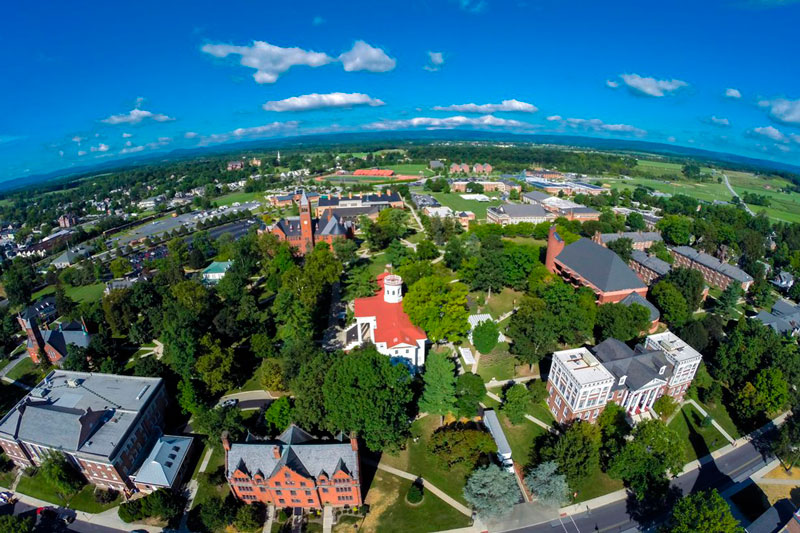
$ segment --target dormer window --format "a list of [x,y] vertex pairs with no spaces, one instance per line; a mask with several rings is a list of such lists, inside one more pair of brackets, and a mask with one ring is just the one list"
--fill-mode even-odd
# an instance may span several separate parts
[[659,370],[659,375],[664,375],[664,374],[666,370],[666,366],[664,365],[665,366],[661,366]]
[[619,380],[618,385],[621,386],[625,384],[627,376],[625,375],[623,375]]

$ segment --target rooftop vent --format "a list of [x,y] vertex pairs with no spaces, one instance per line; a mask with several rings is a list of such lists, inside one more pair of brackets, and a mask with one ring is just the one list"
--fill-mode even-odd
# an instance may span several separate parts
[[658,343],[661,347],[664,350],[669,352],[674,350],[674,346],[673,345],[670,341],[664,340],[659,340]]
[[139,393],[137,394],[136,399],[136,400],[140,400],[148,389],[149,389],[149,385],[145,385]]
[[68,387],[72,388],[76,388],[81,384],[82,380],[74,378],[71,378],[66,381]]
[[583,355],[583,359],[587,366],[592,367],[599,366],[599,362],[592,353],[585,352]]

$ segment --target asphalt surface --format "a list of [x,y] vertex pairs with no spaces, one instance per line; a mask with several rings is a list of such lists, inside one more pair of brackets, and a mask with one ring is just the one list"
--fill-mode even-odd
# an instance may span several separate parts
[[[34,529],[34,533],[55,532],[96,533],[126,533],[127,530],[116,529],[77,520],[71,524],[67,525],[60,520],[46,519],[41,519]],[[30,516],[36,518],[36,507],[19,502],[12,504],[7,504],[0,506],[0,515],[12,514],[17,515]]]
[[[618,533],[632,531],[645,531],[650,530],[667,516],[667,510],[641,509],[630,499],[614,503],[586,512],[563,517],[550,522],[514,529],[507,531],[530,533],[560,532],[577,533],[601,532]],[[685,494],[715,487],[721,492],[750,477],[753,473],[767,464],[772,459],[763,438],[742,445],[727,454],[692,471],[675,478],[671,484],[671,490]]]

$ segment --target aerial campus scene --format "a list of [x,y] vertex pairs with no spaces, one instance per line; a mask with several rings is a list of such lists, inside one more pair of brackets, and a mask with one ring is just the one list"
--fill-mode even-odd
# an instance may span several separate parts
[[0,507],[0,533],[52,532],[342,533],[515,532],[800,533],[800,74],[797,59],[798,0],[729,0],[601,3],[584,0],[413,0],[409,2],[140,2],[135,4],[91,1],[8,4],[0,21]]

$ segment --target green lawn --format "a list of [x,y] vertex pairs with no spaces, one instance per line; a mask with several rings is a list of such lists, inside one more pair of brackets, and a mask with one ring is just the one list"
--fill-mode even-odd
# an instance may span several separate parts
[[459,193],[429,193],[420,191],[425,194],[430,194],[436,198],[443,206],[447,206],[456,211],[471,211],[475,213],[477,219],[486,219],[486,211],[489,206],[495,206],[501,204],[499,197],[490,193],[486,195],[494,198],[489,202],[481,202],[474,200],[467,200],[462,198]]
[[11,361],[9,358],[3,358],[5,359],[0,359],[0,370],[1,370],[7,366]]
[[534,417],[547,424],[552,424],[555,420],[550,410],[544,401],[537,403],[532,403],[528,409],[528,413]]
[[395,171],[396,174],[401,175],[418,175],[421,170],[425,176],[431,176],[435,173],[429,169],[427,165],[421,164],[398,164],[384,168],[389,168]]
[[227,206],[237,202],[242,203],[254,201],[265,202],[265,192],[248,192],[238,191],[212,199],[220,206]]
[[89,484],[85,485],[80,491],[71,497],[63,498],[43,477],[39,472],[33,476],[22,476],[16,490],[23,494],[59,505],[67,505],[73,509],[90,513],[99,513],[119,505],[121,498],[119,495],[113,502],[107,504],[101,504],[95,501],[94,495],[95,487]]
[[502,239],[519,244],[537,246],[541,248],[546,248],[547,243],[546,240],[536,239],[532,237],[505,237]]
[[[489,382],[493,378],[499,381],[513,378],[515,375],[515,367],[518,363],[516,357],[508,353],[508,343],[500,343],[491,353],[480,356],[477,373],[482,377],[485,382]],[[473,353],[477,353],[473,346],[469,345]]]
[[[90,302],[99,300],[102,298],[105,285],[103,282],[90,285],[74,287],[67,285],[65,287],[65,294],[77,303]],[[55,293],[55,286],[51,285],[38,291],[32,295],[32,300],[37,300],[42,297]]]
[[372,256],[370,260],[369,270],[375,277],[385,271],[386,264],[388,263],[388,259],[385,253],[381,252]]
[[622,481],[611,478],[605,473],[598,469],[592,474],[580,482],[577,487],[572,488],[574,492],[577,492],[577,496],[575,499],[575,503],[586,501],[624,488]]
[[678,433],[682,441],[686,443],[685,448],[686,463],[705,456],[729,443],[713,426],[703,427],[702,422],[704,417],[692,405],[685,405],[668,426]]
[[437,458],[428,450],[427,444],[433,432],[439,428],[440,417],[429,415],[414,422],[411,429],[412,435],[418,437],[417,443],[409,439],[404,450],[391,454],[385,452],[380,460],[389,465],[422,477],[452,497],[465,504],[462,489],[471,470],[464,465],[458,465],[451,467],[441,464]]
[[0,487],[4,487],[6,489],[10,489],[13,483],[16,476],[17,471],[15,468],[11,468],[11,469],[5,472],[0,472]]
[[[221,446],[217,446],[214,450],[204,473],[195,472],[195,478],[198,484],[198,489],[192,507],[194,507],[215,496],[225,498],[230,489],[226,481],[219,485],[215,485],[210,482],[209,475],[220,471],[224,472],[225,464],[225,456]],[[199,460],[197,469],[198,471],[206,452],[205,449]]]
[[420,504],[412,505],[406,503],[405,496],[412,482],[378,470],[370,488],[366,499],[371,507],[371,515],[365,520],[364,530],[385,533],[425,533],[467,527],[471,522],[470,518],[456,510],[431,493],[425,492],[423,500]]
[[12,369],[8,372],[7,377],[13,380],[32,386],[40,382],[45,376],[40,367],[33,362],[28,356],[22,360]]
[[523,295],[521,292],[508,288],[504,288],[501,292],[492,294],[487,303],[487,306],[490,314],[496,319],[513,309],[515,304],[519,302]]
[[545,433],[544,429],[527,419],[516,425],[512,424],[505,414],[498,409],[497,415],[510,446],[512,450],[512,458],[514,462],[524,466],[528,464],[532,447],[536,438]]

